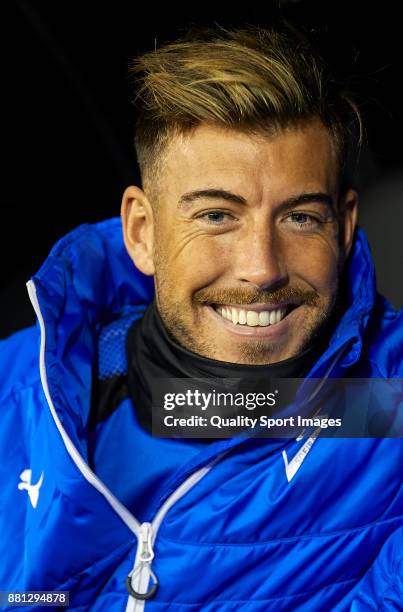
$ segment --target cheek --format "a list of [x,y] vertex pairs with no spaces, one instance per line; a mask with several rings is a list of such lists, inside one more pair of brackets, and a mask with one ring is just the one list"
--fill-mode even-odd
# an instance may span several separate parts
[[181,256],[177,258],[176,265],[177,272],[181,274],[189,289],[196,290],[211,284],[224,275],[228,267],[225,250],[219,247],[211,241],[201,241],[196,246],[196,243],[181,253]]
[[228,249],[225,248],[216,237],[210,236],[198,236],[191,239],[186,239],[171,245],[166,267],[169,274],[174,281],[187,293],[191,292],[211,284],[224,274],[228,264]]
[[291,277],[294,275],[300,276],[321,294],[326,295],[332,293],[337,286],[338,277],[339,251],[336,241],[319,238],[313,238],[295,241],[293,247],[289,248],[288,267]]

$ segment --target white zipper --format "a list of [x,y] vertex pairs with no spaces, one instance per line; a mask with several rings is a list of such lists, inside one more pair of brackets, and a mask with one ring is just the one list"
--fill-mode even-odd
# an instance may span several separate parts
[[[149,586],[149,581],[151,577],[154,584],[158,584],[158,578],[151,569],[151,565],[154,554],[153,546],[159,529],[164,518],[169,509],[207,474],[211,469],[222,457],[228,451],[225,451],[214,458],[212,462],[193,473],[171,494],[163,504],[153,519],[152,523],[142,523],[138,543],[134,565],[129,575],[132,579],[131,585],[134,591],[142,594],[150,592],[154,585]],[[143,610],[147,598],[143,600],[136,599],[130,594],[125,612],[139,612]],[[145,557],[141,558],[144,552]]]
[[[200,480],[206,475],[216,462],[220,460],[226,451],[215,457],[212,462],[196,471],[183,482],[168,498],[161,507],[151,524],[146,522],[141,524],[113,494],[91,469],[82,457],[65,430],[58,416],[50,395],[47,378],[45,359],[46,337],[46,330],[37,295],[36,287],[33,280],[29,280],[26,284],[30,300],[34,309],[39,322],[41,334],[40,343],[40,357],[39,362],[41,382],[50,411],[68,453],[86,480],[103,495],[120,518],[136,536],[138,541],[134,566],[129,574],[132,588],[138,593],[143,594],[147,593],[150,577],[157,583],[157,578],[151,568],[152,560],[154,556],[153,547],[158,530],[164,517],[170,508]],[[144,609],[144,600],[135,599],[129,594],[126,611],[137,612]]]
[[31,280],[26,283],[31,302],[39,321],[41,333],[40,346],[40,376],[44,392],[53,418],[65,445],[67,451],[78,468],[86,480],[104,496],[118,515],[131,531],[136,535],[140,528],[140,523],[113,494],[90,468],[74,445],[64,428],[58,416],[50,395],[47,379],[45,360],[46,334],[45,326],[37,296],[35,283]]
[[[150,523],[146,522],[141,524],[134,566],[132,570],[126,578],[126,588],[133,591],[134,596],[129,595],[126,610],[143,610],[145,599],[152,598],[158,587],[158,580],[151,567],[152,560],[154,555],[152,540],[152,527]],[[153,584],[149,590],[150,576],[153,580]],[[135,594],[143,595],[143,600],[139,597]]]

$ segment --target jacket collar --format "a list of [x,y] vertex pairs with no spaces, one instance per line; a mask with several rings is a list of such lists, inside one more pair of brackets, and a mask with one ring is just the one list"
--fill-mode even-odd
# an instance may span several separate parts
[[344,368],[350,367],[360,359],[362,352],[364,334],[369,322],[374,307],[376,295],[376,278],[374,264],[369,244],[365,234],[361,227],[356,227],[352,250],[346,264],[344,275],[348,294],[347,307],[338,324],[330,340],[329,349],[334,352],[344,345],[349,345],[349,350],[344,356],[339,365]]

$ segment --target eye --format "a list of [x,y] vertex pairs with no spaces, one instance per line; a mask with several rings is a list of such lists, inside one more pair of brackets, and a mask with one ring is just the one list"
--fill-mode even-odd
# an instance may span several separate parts
[[302,229],[311,229],[318,226],[322,223],[321,220],[314,216],[307,213],[301,212],[293,212],[286,218],[292,221],[292,224]]
[[214,225],[222,225],[227,218],[229,220],[234,218],[230,214],[222,211],[207,211],[196,218],[205,220],[208,223]]

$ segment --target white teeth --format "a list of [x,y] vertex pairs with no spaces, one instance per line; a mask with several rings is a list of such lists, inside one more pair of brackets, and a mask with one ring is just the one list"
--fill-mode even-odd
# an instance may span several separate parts
[[278,323],[283,319],[286,313],[286,308],[284,307],[269,311],[260,311],[260,312],[225,306],[218,306],[216,310],[223,318],[229,320],[235,325],[245,325],[254,327],[257,326],[266,326]]
[[258,326],[259,324],[259,315],[257,312],[253,311],[247,311],[246,317],[247,321],[246,321],[248,326]]
[[270,323],[270,314],[268,311],[264,311],[259,313],[259,325],[262,326],[268,326]]

